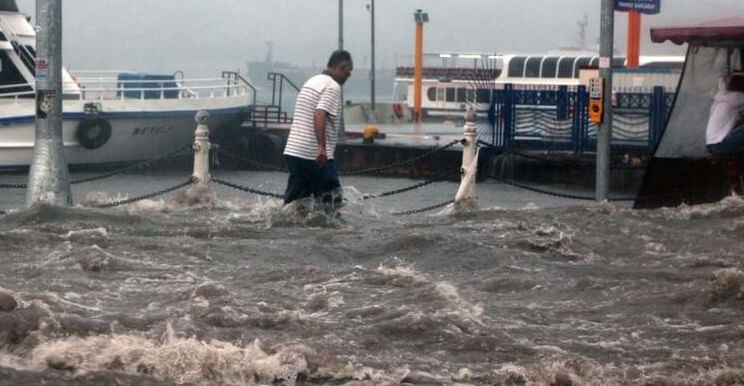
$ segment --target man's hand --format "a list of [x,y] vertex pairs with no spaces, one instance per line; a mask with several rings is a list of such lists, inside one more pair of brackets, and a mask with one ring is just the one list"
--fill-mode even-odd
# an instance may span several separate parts
[[316,164],[320,167],[323,167],[326,163],[328,158],[327,156],[327,152],[325,148],[320,148],[318,151],[318,155],[317,155],[315,160]]

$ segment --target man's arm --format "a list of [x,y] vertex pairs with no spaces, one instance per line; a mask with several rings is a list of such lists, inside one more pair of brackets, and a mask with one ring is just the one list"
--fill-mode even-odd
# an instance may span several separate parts
[[316,162],[320,167],[324,166],[327,161],[326,136],[326,131],[327,111],[320,109],[316,109],[314,116],[314,128],[316,139],[318,151],[316,158]]

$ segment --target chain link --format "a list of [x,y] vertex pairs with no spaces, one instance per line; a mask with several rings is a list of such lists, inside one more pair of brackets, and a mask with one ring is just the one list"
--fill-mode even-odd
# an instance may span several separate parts
[[285,172],[288,170],[286,168],[273,165],[253,160],[249,158],[235,154],[225,150],[218,148],[216,150],[218,154],[224,155],[231,159],[248,163],[252,165],[261,169],[276,171]]
[[[175,157],[176,154],[188,148],[192,148],[192,145],[185,145],[162,156],[118,169],[108,173],[92,177],[88,177],[70,181],[70,185],[75,185],[113,177],[127,172],[133,170],[140,169],[160,161]],[[0,184],[0,189],[27,189],[27,184]]]
[[[489,177],[499,182],[537,193],[562,198],[578,200],[590,201],[594,201],[597,199],[594,197],[586,196],[555,192],[530,186],[516,182],[516,181],[505,179],[494,175],[490,175]],[[618,197],[616,198],[608,198],[608,201],[634,201],[636,197]]]
[[364,200],[373,199],[391,196],[403,193],[417,189],[431,184],[444,181],[447,178],[460,172],[453,172],[438,176],[428,180],[406,187],[388,191],[379,193],[369,194],[365,194],[363,198]]
[[104,204],[95,206],[97,208],[111,208],[132,203],[156,197],[161,195],[166,194],[184,187],[192,184],[192,179],[187,181],[179,184],[172,187],[168,188],[155,192],[133,198],[129,199],[120,200],[109,203]]
[[73,185],[85,183],[108,178],[123,174],[129,171],[143,168],[151,165],[157,162],[171,158],[175,158],[176,154],[192,147],[194,145],[188,144],[190,145],[185,145],[161,156],[116,170],[102,175],[74,180],[69,183]]
[[[379,173],[383,171],[398,167],[409,165],[416,162],[431,156],[441,151],[443,151],[461,142],[459,140],[454,140],[448,144],[431,150],[425,153],[407,160],[379,167],[365,169],[361,169],[345,171],[340,171],[339,174],[343,176],[348,175],[373,174]],[[232,153],[221,149],[216,149],[219,153],[227,156],[232,159],[248,163],[262,169],[276,171],[287,172],[286,168],[277,166],[253,160],[249,158]]]
[[28,185],[24,184],[0,184],[0,189],[26,189]]
[[[510,149],[500,148],[479,139],[478,143],[483,146],[494,149],[500,150],[506,155],[514,155],[529,159],[537,160],[555,165],[562,165],[588,169],[592,169],[595,167],[595,163],[578,160],[573,161],[569,160],[558,160],[531,154],[525,153]],[[637,170],[641,168],[630,165],[614,165],[610,167],[613,170]]]
[[278,198],[284,198],[284,195],[277,193],[269,192],[256,189],[222,180],[218,178],[212,177],[211,181],[216,183],[222,185],[238,190],[254,194],[271,197]]
[[453,141],[443,146],[433,149],[413,158],[403,161],[390,164],[385,166],[373,168],[342,171],[338,174],[343,175],[375,174],[388,170],[402,166],[406,166],[431,156],[439,152],[444,151],[455,145],[461,143],[458,139]]
[[444,207],[455,202],[454,200],[448,200],[448,201],[422,208],[401,212],[395,212],[391,214],[394,216],[404,216],[423,213]]

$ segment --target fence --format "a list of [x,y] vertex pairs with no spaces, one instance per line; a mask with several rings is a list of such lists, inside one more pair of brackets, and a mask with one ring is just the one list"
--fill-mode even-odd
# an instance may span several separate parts
[[[481,133],[481,140],[495,147],[505,149],[531,149],[572,151],[577,154],[592,151],[596,146],[597,125],[589,123],[588,108],[589,93],[584,86],[580,86],[574,91],[569,91],[568,87],[562,86],[555,90],[517,90],[511,85],[505,85],[503,90],[492,90],[491,106],[489,110],[491,129]],[[674,97],[674,93],[666,93],[663,87],[654,87],[651,92],[619,92],[613,96],[613,130],[611,144],[615,150],[630,150],[650,153],[656,147],[668,117]]]

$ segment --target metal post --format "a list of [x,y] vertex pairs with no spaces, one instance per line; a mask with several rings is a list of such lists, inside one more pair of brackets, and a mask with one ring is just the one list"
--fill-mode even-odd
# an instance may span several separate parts
[[371,0],[370,8],[371,18],[371,58],[370,83],[371,108],[373,116],[377,115],[376,114],[376,97],[375,93],[376,79],[375,46],[375,0]]
[[208,111],[202,110],[196,114],[195,119],[197,126],[195,133],[195,138],[193,146],[194,154],[194,162],[192,179],[195,186],[204,188],[208,187],[211,178],[209,168],[209,155],[211,147],[209,140],[209,130],[207,124],[209,116]]
[[[339,0],[338,11],[338,49],[343,51],[344,47],[344,27],[343,18],[344,20],[343,1],[345,0]],[[339,141],[343,141],[345,137],[345,120],[344,107],[345,109],[344,89],[342,85],[341,90],[341,101],[342,105],[341,109],[340,126],[338,136]]]
[[457,206],[477,207],[476,187],[475,189],[478,159],[477,126],[476,120],[477,116],[471,106],[466,113],[464,131],[464,140],[462,141],[463,149],[463,156],[461,170],[461,183],[455,198],[455,202]]
[[597,201],[607,201],[610,182],[610,160],[612,128],[613,115],[611,102],[612,98],[612,69],[614,30],[614,4],[613,0],[602,0],[601,9],[600,64],[600,75],[604,80],[604,118],[598,129],[597,138],[596,161],[596,184],[595,197]]
[[35,62],[36,72],[36,119],[34,151],[30,170],[26,201],[27,206],[44,203],[60,206],[69,206],[72,202],[69,180],[69,173],[64,153],[62,134],[62,0],[36,0],[37,19],[36,38],[37,57]]
[[420,123],[422,119],[422,112],[421,108],[422,100],[422,89],[423,67],[423,24],[428,21],[428,14],[419,9],[415,12],[414,16],[416,24],[415,34],[414,81],[414,122]]

